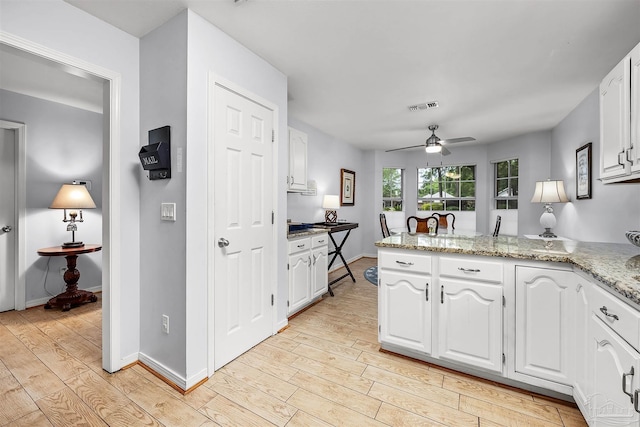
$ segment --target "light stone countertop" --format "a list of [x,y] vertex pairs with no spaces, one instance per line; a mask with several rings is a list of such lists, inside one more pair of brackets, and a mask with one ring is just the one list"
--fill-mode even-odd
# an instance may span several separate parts
[[382,248],[393,248],[487,256],[543,261],[568,263],[576,266],[619,295],[640,307],[640,248],[629,244],[595,243],[571,241],[551,241],[504,236],[495,238],[490,236],[479,236],[475,237],[448,235],[428,236],[430,235],[403,232],[376,242],[376,246]]
[[325,228],[309,228],[307,229],[301,230],[288,233],[287,235],[287,239],[290,239],[304,237],[319,234],[328,233],[328,230]]

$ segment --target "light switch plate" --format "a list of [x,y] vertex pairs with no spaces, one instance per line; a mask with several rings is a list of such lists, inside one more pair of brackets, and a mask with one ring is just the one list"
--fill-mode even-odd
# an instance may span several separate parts
[[174,203],[161,203],[161,220],[166,221],[176,221],[175,212],[176,208],[176,204]]

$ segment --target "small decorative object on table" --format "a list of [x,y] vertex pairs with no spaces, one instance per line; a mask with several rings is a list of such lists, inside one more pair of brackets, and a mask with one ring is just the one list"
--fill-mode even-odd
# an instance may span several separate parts
[[640,231],[627,231],[625,234],[630,243],[631,243],[636,246],[640,247]]

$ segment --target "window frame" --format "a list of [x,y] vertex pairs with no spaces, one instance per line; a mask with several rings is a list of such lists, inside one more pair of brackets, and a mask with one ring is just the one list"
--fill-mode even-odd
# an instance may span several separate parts
[[[416,210],[419,212],[434,212],[438,211],[451,212],[477,212],[477,206],[476,199],[478,182],[477,177],[478,168],[477,164],[470,163],[470,164],[449,165],[417,167],[417,183],[416,199],[417,203]],[[442,197],[438,198],[424,197],[420,197],[420,182],[423,171],[428,169],[435,170],[440,169],[442,172],[438,175],[440,180],[433,182],[439,182],[452,184],[456,184],[458,195],[451,197]],[[460,195],[463,183],[473,183],[473,197],[465,196]],[[473,168],[473,179],[462,179],[462,168]],[[456,178],[446,177],[446,172],[452,168],[456,168],[460,175]],[[447,202],[457,202],[457,209],[451,209]],[[442,203],[442,208],[433,209],[433,203]],[[421,209],[425,203],[429,204],[429,209]],[[473,208],[471,209],[463,209],[464,203]]]
[[[514,157],[493,162],[493,209],[498,210],[518,210],[519,180],[519,172],[520,166],[518,157]],[[515,195],[505,196],[498,196],[499,181],[507,181],[507,189],[513,189],[512,182],[515,178],[517,184],[515,187]],[[500,163],[508,163],[507,173],[507,177],[498,177],[498,168]],[[512,176],[512,162],[517,161],[517,168],[518,174]],[[504,202],[504,207],[500,207],[501,202]]]
[[[397,167],[383,167],[382,170],[382,212],[404,212],[405,208],[404,198],[405,186],[405,169]],[[389,169],[396,170],[400,171],[400,197],[385,197],[384,193],[385,181],[384,175],[384,171]],[[400,204],[401,208],[400,210],[392,209],[398,201]],[[385,202],[390,202],[391,205],[388,209],[385,205]]]

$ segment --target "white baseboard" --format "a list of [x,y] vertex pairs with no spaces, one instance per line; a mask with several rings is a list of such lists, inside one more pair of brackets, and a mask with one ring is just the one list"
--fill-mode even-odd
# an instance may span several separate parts
[[206,368],[186,379],[149,356],[146,355],[140,351],[139,356],[139,361],[158,374],[162,377],[173,383],[183,390],[187,390],[207,378],[207,372]]
[[[44,297],[32,300],[27,301],[25,307],[29,308],[46,304],[53,296],[46,296],[48,297]],[[102,286],[95,286],[97,287],[87,288],[85,290],[93,292],[101,292],[102,290]]]

